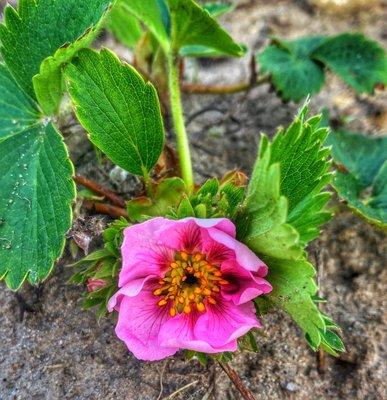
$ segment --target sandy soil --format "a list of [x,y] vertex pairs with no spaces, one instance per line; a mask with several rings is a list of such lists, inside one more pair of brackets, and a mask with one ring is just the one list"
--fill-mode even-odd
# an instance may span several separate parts
[[[195,362],[187,363],[181,354],[164,362],[146,363],[135,360],[115,337],[113,320],[107,318],[98,324],[92,311],[84,312],[79,309],[81,288],[65,284],[72,271],[68,266],[73,260],[67,250],[52,276],[38,288],[25,287],[18,296],[4,288],[0,297],[0,400],[103,399],[155,400],[165,398],[180,390],[172,399],[196,400],[241,398],[225,375],[211,361],[205,368]],[[385,235],[352,215],[336,201],[337,217],[326,225],[322,237],[310,245],[311,259],[317,262],[323,272],[320,285],[329,302],[324,308],[343,327],[343,336],[348,352],[339,359],[325,357],[325,372],[319,372],[315,354],[310,350],[297,327],[283,314],[266,315],[262,322],[265,327],[258,339],[260,350],[259,354],[238,354],[232,364],[258,399],[386,399],[385,330],[383,308],[387,283],[386,266],[387,243]],[[298,108],[294,103],[283,104],[268,84],[246,93],[229,96],[185,96],[185,108],[189,123],[188,128],[193,147],[195,170],[198,181],[237,167],[248,173],[254,161],[260,130],[273,135],[276,126],[288,124]],[[361,30],[386,45],[387,32],[383,23],[387,15],[381,4],[355,14],[329,14],[314,7],[307,1],[240,1],[236,11],[223,21],[238,40],[257,50],[266,45],[269,35],[279,35],[291,38],[306,34]],[[312,99],[312,109],[317,112],[326,105],[336,120],[351,116],[350,127],[372,135],[386,133],[386,95],[357,96],[335,77],[329,76],[324,90]],[[98,164],[81,128],[72,128],[66,137],[77,171],[128,196],[135,194],[139,187],[136,177],[111,174],[111,163]],[[199,72],[193,64],[188,68],[189,74],[204,82],[235,82],[247,77],[247,59],[201,63]],[[108,221],[107,217],[80,215],[77,224],[95,232],[94,245],[98,244],[98,233]],[[107,36],[102,42],[118,51],[123,58],[129,54]],[[194,118],[196,112],[204,111],[200,116]]]

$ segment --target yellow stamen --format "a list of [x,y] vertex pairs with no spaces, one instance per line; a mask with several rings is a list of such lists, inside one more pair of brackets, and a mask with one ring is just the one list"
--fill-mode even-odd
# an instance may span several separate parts
[[153,291],[153,295],[161,297],[157,304],[162,307],[169,303],[169,314],[172,318],[178,313],[184,313],[188,314],[195,309],[201,312],[205,312],[206,308],[206,301],[210,304],[217,304],[216,297],[220,291],[218,285],[228,284],[228,281],[222,278],[222,273],[219,266],[209,262],[204,254],[198,253],[191,254],[185,251],[181,251],[176,253],[163,278],[158,281],[160,286]]

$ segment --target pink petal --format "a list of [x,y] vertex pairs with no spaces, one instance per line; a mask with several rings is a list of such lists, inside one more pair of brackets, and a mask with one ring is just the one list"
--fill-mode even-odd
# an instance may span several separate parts
[[247,333],[250,329],[262,327],[256,318],[254,306],[252,302],[237,306],[229,302],[222,301],[213,306],[207,306],[207,310],[198,318],[194,332],[197,339],[205,341],[214,348],[222,348]]
[[247,246],[221,231],[214,228],[212,228],[207,231],[210,237],[217,242],[223,245],[227,248],[231,250],[235,253],[235,257],[238,264],[248,270],[257,272],[258,275],[262,277],[267,275],[268,269],[264,262],[257,257],[254,252],[250,250]]
[[131,281],[126,284],[113,295],[109,300],[107,307],[108,311],[112,312],[114,308],[117,311],[119,311],[121,301],[124,296],[133,297],[138,295],[142,289],[145,283],[158,277],[150,275],[144,278],[135,279]]
[[158,306],[156,298],[149,289],[143,289],[136,297],[128,297],[124,296],[121,301],[118,317],[118,322],[115,331],[118,337],[123,340],[128,348],[134,355],[138,359],[151,361],[155,360],[159,360],[174,354],[178,351],[178,347],[160,345],[158,337],[161,328],[169,318],[168,308]]
[[215,347],[210,344],[204,339],[199,339],[195,337],[194,331],[196,322],[199,316],[198,313],[191,313],[189,314],[180,314],[168,320],[162,327],[160,331],[159,338],[160,343],[164,346],[182,348],[207,353],[216,353],[224,351],[235,351],[237,348],[237,344],[236,340],[233,340],[220,347]]
[[221,294],[224,299],[232,302],[237,305],[245,303],[252,300],[258,296],[264,294],[266,294],[272,291],[272,287],[269,282],[262,278],[254,271],[250,271],[239,266],[236,262],[230,261],[222,263],[221,269],[223,274],[222,277],[230,283],[226,285],[222,285],[221,290],[222,288]]
[[143,223],[130,226],[124,230],[124,239],[121,247],[122,259],[122,267],[119,278],[119,287],[121,287],[131,280],[148,276],[153,275],[161,276],[166,267],[166,263],[173,257],[168,249],[166,249],[161,240],[160,233],[165,227],[167,220],[161,217],[152,219]]

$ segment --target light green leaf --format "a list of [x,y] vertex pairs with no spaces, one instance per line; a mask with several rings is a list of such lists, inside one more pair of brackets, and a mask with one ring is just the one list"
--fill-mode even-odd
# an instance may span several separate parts
[[149,30],[153,33],[166,53],[169,51],[170,45],[168,26],[169,22],[169,15],[167,7],[164,0],[121,0],[122,2],[132,13],[135,16],[147,26]]
[[261,311],[273,307],[281,308],[293,318],[305,333],[307,340],[315,350],[320,346],[332,354],[336,351],[322,339],[329,327],[313,300],[318,289],[314,280],[315,270],[307,260],[303,249],[306,243],[317,236],[319,225],[327,220],[330,215],[322,210],[329,198],[329,194],[320,192],[329,180],[327,156],[327,150],[322,147],[328,130],[319,128],[321,116],[315,117],[306,120],[307,106],[304,106],[288,129],[279,131],[271,144],[265,135],[261,140],[259,155],[249,185],[245,205],[245,213],[238,222],[238,227],[245,226],[241,238],[269,267],[268,281],[272,284],[273,290],[270,294],[260,297],[256,301]]
[[311,59],[310,55],[320,44],[326,40],[324,36],[316,36],[289,41],[278,39],[274,39],[274,44],[266,48],[261,54],[257,54],[257,61],[260,65],[261,72],[271,74],[272,81],[276,89],[280,92],[283,99],[298,101],[310,94],[318,92],[324,83],[324,72],[321,66]]
[[131,200],[127,203],[127,210],[130,219],[134,221],[139,221],[146,217],[166,216],[170,211],[171,208],[178,206],[186,189],[185,182],[180,178],[175,177],[171,178],[168,178],[164,180],[156,186],[155,191],[151,199],[148,197],[142,197]]
[[267,301],[271,307],[277,307],[282,309],[289,313],[302,330],[308,334],[317,349],[321,341],[319,328],[325,331],[325,324],[322,316],[311,297],[317,292],[317,287],[314,281],[315,271],[312,265],[305,259],[296,261],[292,260],[287,260],[269,259],[267,262],[269,266],[269,273],[266,279],[273,285],[273,291],[265,298],[257,298],[257,304],[267,308]]
[[99,53],[92,50],[85,49],[80,51],[78,56],[66,70],[66,76],[69,82],[69,91],[73,101],[78,119],[90,135],[90,140],[110,158],[113,162],[132,173],[141,175],[148,172],[155,165],[162,151],[164,135],[159,103],[155,89],[150,83],[146,83],[134,68],[126,64],[122,64],[114,54],[107,50],[103,50]]
[[[35,95],[32,80],[34,75],[39,73],[40,65],[46,58],[51,56],[61,47],[79,39],[89,29],[96,25],[110,4],[111,0],[91,0],[81,3],[77,0],[20,0],[17,12],[11,5],[6,7],[4,14],[4,23],[0,27],[1,53],[7,66],[18,83],[29,96],[34,99]],[[54,74],[56,80],[48,86],[54,90],[53,99],[45,100],[45,95],[40,85],[39,99],[42,103],[43,108],[50,112],[55,108],[52,103],[57,101],[58,96],[56,92],[59,88],[58,75],[54,73],[54,67],[51,60],[49,66],[44,66],[41,72],[49,75]],[[55,55],[62,61],[67,60],[72,56],[75,49],[87,44],[89,40],[84,38],[74,47],[70,47],[68,51],[63,49]]]
[[226,55],[233,56],[239,56],[243,55],[243,49],[236,43],[233,40],[226,31],[222,29],[216,20],[212,18],[208,12],[202,8],[192,0],[167,0],[169,7],[171,16],[172,36],[172,47],[177,52],[184,46],[190,45],[201,46],[205,46],[219,51]]
[[119,41],[130,48],[134,47],[137,43],[141,37],[143,32],[141,25],[139,21],[135,16],[131,14],[129,7],[127,5],[127,0],[118,0],[110,12],[108,17],[108,21],[107,25],[109,29]]
[[373,138],[343,130],[332,131],[328,138],[327,143],[332,145],[332,155],[335,162],[340,166],[333,181],[333,185],[340,197],[346,201],[349,207],[373,224],[382,227],[387,227],[387,137]]
[[355,34],[345,33],[340,35],[329,38],[313,52],[312,57],[322,62],[330,69],[358,92],[372,93],[376,84],[387,84],[387,60],[385,52],[381,46],[377,43],[360,34]]
[[0,91],[1,95],[0,100],[0,138],[23,130],[27,127],[36,122],[38,118],[38,114],[34,102],[27,96],[23,92],[9,72],[6,66],[0,63]]
[[54,261],[59,258],[63,250],[65,241],[65,235],[71,224],[71,203],[75,196],[75,186],[72,180],[73,169],[61,136],[51,124],[46,125],[36,124],[4,138],[0,142],[0,276],[11,289],[15,290],[20,287],[25,279],[34,284],[47,277],[53,266]]

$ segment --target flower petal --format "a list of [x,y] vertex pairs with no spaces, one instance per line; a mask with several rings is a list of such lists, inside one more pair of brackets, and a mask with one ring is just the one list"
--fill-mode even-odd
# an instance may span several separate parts
[[254,252],[250,250],[247,246],[221,231],[215,228],[207,229],[207,231],[210,237],[217,242],[223,245],[227,248],[234,251],[236,260],[239,265],[248,270],[257,272],[258,276],[264,277],[267,273],[268,269],[264,262],[257,257]]
[[224,351],[235,351],[237,348],[237,343],[235,339],[219,347],[215,347],[208,343],[208,341],[204,339],[200,339],[196,338],[194,332],[196,322],[200,314],[196,313],[185,314],[183,313],[168,320],[162,327],[160,331],[159,338],[160,343],[164,346],[171,347],[175,347],[207,353],[216,353]]
[[150,361],[163,359],[177,352],[179,348],[172,346],[164,346],[160,345],[158,338],[161,327],[170,319],[167,308],[158,306],[154,296],[151,291],[147,289],[143,289],[137,296],[131,297],[124,296],[121,301],[118,317],[118,322],[115,331],[118,337],[124,341],[129,350],[133,353],[136,358]]
[[131,280],[152,275],[162,276],[162,272],[166,267],[166,263],[173,257],[169,250],[164,246],[159,233],[164,229],[167,220],[161,217],[152,219],[143,223],[130,226],[124,230],[124,239],[121,247],[122,259],[122,267],[119,278],[119,287],[121,287]]
[[199,317],[195,326],[194,332],[197,339],[205,341],[214,348],[221,348],[234,341],[248,332],[251,328],[260,328],[261,326],[256,317],[253,303],[251,302],[237,306],[229,302],[220,300],[219,304],[208,306],[206,312]]
[[150,275],[144,278],[135,279],[131,281],[126,284],[120,289],[109,299],[107,307],[108,311],[112,312],[114,308],[117,311],[119,311],[121,301],[124,296],[132,297],[137,296],[142,289],[145,283],[158,277]]
[[234,261],[228,261],[221,264],[222,276],[230,284],[222,285],[222,297],[226,300],[231,301],[237,305],[245,303],[252,300],[258,296],[272,291],[272,287],[270,283],[264,279],[258,276],[256,272],[242,268]]

